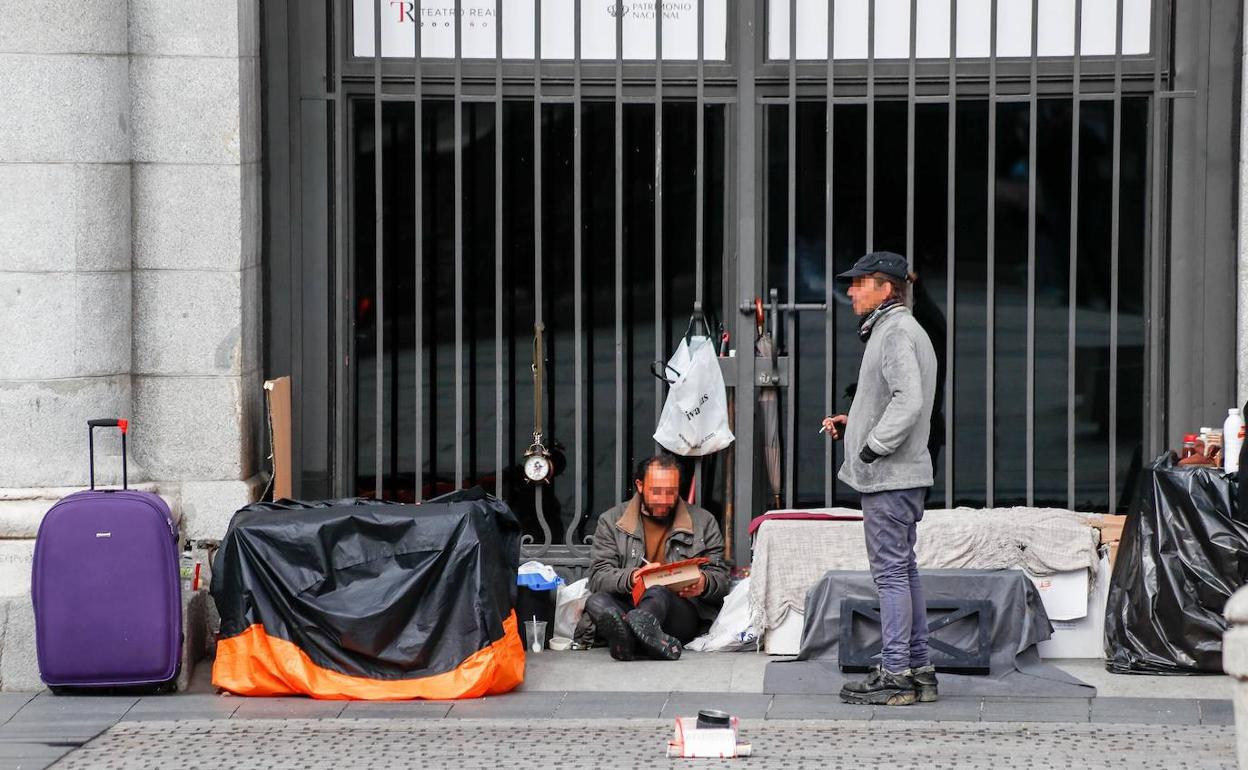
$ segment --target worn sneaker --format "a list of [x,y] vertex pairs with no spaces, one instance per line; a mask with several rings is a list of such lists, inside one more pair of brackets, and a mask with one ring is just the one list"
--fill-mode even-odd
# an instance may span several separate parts
[[624,615],[629,627],[633,632],[640,646],[652,656],[658,659],[674,661],[679,659],[683,650],[680,641],[664,632],[655,616],[645,610],[635,609]]
[[912,677],[917,695],[917,701],[925,703],[938,701],[938,686],[935,667],[930,665],[912,669]]
[[636,639],[625,618],[623,611],[616,607],[611,607],[599,613],[593,618],[596,624],[597,634],[607,642],[611,656],[616,660],[629,661],[636,659]]
[[858,705],[876,705],[901,706],[915,704],[917,696],[914,681],[909,669],[894,673],[877,666],[862,681],[845,683],[840,693],[840,697],[843,702]]

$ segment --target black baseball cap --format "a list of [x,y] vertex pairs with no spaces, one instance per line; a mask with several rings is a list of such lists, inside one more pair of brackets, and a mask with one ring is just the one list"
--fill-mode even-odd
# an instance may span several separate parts
[[906,258],[896,253],[885,251],[878,251],[869,253],[860,258],[850,269],[841,273],[836,276],[837,280],[844,281],[849,281],[857,277],[880,273],[904,280],[908,279],[909,267]]

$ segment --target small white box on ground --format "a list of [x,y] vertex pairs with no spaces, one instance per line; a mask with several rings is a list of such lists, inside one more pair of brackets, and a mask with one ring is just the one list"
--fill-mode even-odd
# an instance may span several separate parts
[[767,655],[774,655],[794,656],[799,653],[804,623],[804,614],[794,609],[790,609],[785,615],[780,624],[774,628],[766,630],[763,641],[764,650]]
[[1104,658],[1104,630],[1105,616],[1111,572],[1108,555],[1102,555],[1093,579],[1092,591],[1087,603],[1086,616],[1073,620],[1051,620],[1054,629],[1052,638],[1037,645],[1041,658]]
[[1027,574],[1038,590],[1047,615],[1051,621],[1070,621],[1085,617],[1088,613],[1089,593],[1089,571],[1087,568],[1060,572],[1047,576],[1039,577]]

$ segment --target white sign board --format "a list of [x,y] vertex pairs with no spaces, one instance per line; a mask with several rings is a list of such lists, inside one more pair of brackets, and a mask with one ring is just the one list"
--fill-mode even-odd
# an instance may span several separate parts
[[[462,56],[468,59],[494,59],[501,11],[503,54],[506,59],[533,60],[535,37],[535,0],[460,0],[460,36]],[[614,0],[541,0],[541,58],[549,60],[573,60],[575,35],[574,2],[581,5],[581,53],[584,60],[614,60],[616,56],[617,4]],[[455,0],[421,0],[418,14],[414,0],[381,0],[381,45],[383,57],[414,58],[416,23],[420,24],[422,58],[446,59],[455,57]],[[662,4],[663,60],[698,60],[697,22],[699,1],[704,4],[704,59],[713,62],[726,60],[727,0],[665,0]],[[654,60],[656,45],[656,3],[652,1],[622,3],[623,58],[631,60]],[[378,0],[353,0],[354,56],[373,58],[375,35],[374,19]]]
[[[909,57],[911,0],[875,0],[874,55],[877,59],[905,59]],[[1038,56],[1073,56],[1075,0],[1037,0]],[[922,0],[916,4],[915,39],[917,59],[947,59],[950,55],[951,0]],[[867,59],[869,0],[835,0],[833,53],[837,59]],[[962,58],[988,58],[991,50],[991,0],[957,0],[957,57]],[[1028,57],[1031,53],[1032,0],[997,0],[997,55],[1001,57]],[[827,60],[829,0],[796,0],[796,58],[802,60]],[[1082,0],[1082,55],[1111,55],[1115,54],[1117,0]],[[1123,0],[1123,54],[1147,54],[1151,47],[1151,0]],[[779,60],[789,59],[789,0],[768,0],[768,59]]]

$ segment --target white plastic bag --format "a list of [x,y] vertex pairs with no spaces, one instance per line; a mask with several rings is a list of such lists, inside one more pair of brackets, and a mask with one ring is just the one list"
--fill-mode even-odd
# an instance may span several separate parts
[[719,614],[706,634],[695,639],[685,645],[686,649],[704,652],[718,651],[729,652],[757,649],[759,635],[750,620],[749,591],[750,578],[747,577],[735,585],[725,599]]
[[666,368],[667,378],[671,384],[654,436],[656,441],[671,452],[684,456],[702,456],[711,454],[729,446],[735,440],[728,423],[727,398],[724,381],[711,339],[707,337],[694,337],[692,344],[683,337]]
[[585,604],[590,594],[588,587],[588,578],[583,578],[569,585],[560,586],[557,593],[553,635],[570,639],[574,637],[576,627],[584,611]]

